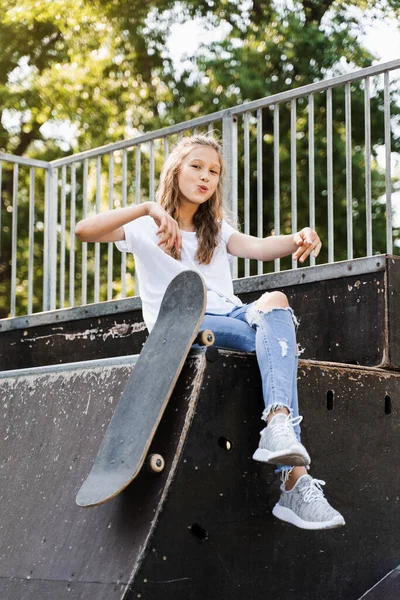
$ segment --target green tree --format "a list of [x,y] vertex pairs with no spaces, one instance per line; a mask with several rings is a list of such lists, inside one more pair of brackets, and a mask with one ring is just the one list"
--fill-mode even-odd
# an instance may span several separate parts
[[[62,0],[52,2],[32,0],[1,1],[0,40],[2,48],[0,62],[0,150],[7,153],[49,160],[134,135],[142,130],[160,127],[159,108],[171,94],[170,58],[162,56],[159,33],[148,34],[146,22],[152,4],[136,3],[133,11],[131,3],[106,1],[73,3]],[[4,162],[1,181],[2,207],[2,243],[0,267],[0,316],[8,315],[11,268],[11,244],[13,177],[12,169]],[[18,219],[18,265],[19,311],[26,311],[29,171],[20,167]],[[35,262],[40,266],[43,262],[43,200],[36,205]],[[37,266],[34,293],[35,310],[40,310],[42,293],[42,268]],[[37,169],[35,187],[37,199],[43,199],[44,175]],[[82,183],[78,176],[76,192],[78,204],[82,197]],[[65,130],[71,136],[70,144],[65,143]]]
[[[226,11],[212,17],[229,22],[231,29],[228,37],[207,47],[201,47],[193,60],[196,76],[191,69],[184,72],[178,86],[184,100],[176,112],[171,106],[170,117],[176,114],[175,120],[183,119],[194,107],[201,114],[209,112],[208,107],[220,109],[227,108],[311,83],[370,65],[375,57],[359,43],[360,25],[360,11],[370,9],[369,18],[371,22],[384,16],[399,16],[400,2],[381,3],[377,6],[363,1],[348,2],[295,0],[292,7],[271,1],[255,0],[242,12],[236,3],[222,3]],[[354,256],[365,256],[365,226],[364,89],[359,83],[352,84],[352,145],[354,237]],[[346,227],[345,100],[343,87],[333,90],[334,189],[334,208],[336,224],[336,259],[346,259]],[[379,201],[384,189],[384,173],[377,165],[377,150],[384,142],[383,90],[378,81],[373,80],[371,104],[372,154],[372,192],[374,231],[373,246],[375,251],[384,252],[386,246],[384,205]],[[316,220],[322,239],[327,240],[326,97],[315,95],[315,162]],[[297,165],[298,223],[308,223],[308,147],[307,142],[308,112],[305,103],[299,102],[297,108]],[[291,227],[290,214],[290,107],[283,106],[280,111],[281,199],[283,232],[288,233]],[[273,227],[273,115],[271,110],[263,110],[264,231],[271,231]],[[393,85],[391,109],[393,125],[399,121],[398,82]],[[251,193],[252,200],[251,213],[255,215],[256,181],[253,177]],[[400,144],[399,135],[392,133],[392,150],[399,152]],[[255,143],[250,163],[256,165]],[[202,3],[202,13],[211,17],[210,12]],[[327,248],[321,254],[322,261],[327,259]],[[243,185],[239,190],[239,198],[243,198]],[[243,172],[243,164],[239,164],[239,172]],[[251,230],[256,231],[255,218]],[[238,204],[243,212],[243,202]]]
[[[370,20],[391,16],[400,17],[400,2],[392,0],[372,4],[363,0],[344,1],[294,0],[290,9],[283,3],[264,0],[242,1],[185,0],[179,3],[168,0],[139,2],[106,0],[71,2],[64,0],[0,0],[1,15],[0,22],[0,149],[9,153],[50,160],[70,153],[95,147],[174,123],[306,84],[359,67],[369,66],[374,58],[359,42],[359,10],[369,11]],[[223,41],[200,49],[192,59],[193,67],[177,77],[165,45],[172,23],[182,22],[193,17],[202,17],[209,27],[229,26],[230,31]],[[353,91],[353,184],[353,200],[355,215],[355,255],[364,255],[363,116],[362,90],[355,84]],[[315,97],[316,123],[315,127],[317,222],[322,236],[326,239],[326,111],[324,98]],[[377,200],[382,193],[382,175],[375,159],[378,146],[383,143],[382,91],[377,87],[372,97],[373,191],[375,226],[374,249],[383,251],[383,207]],[[2,178],[2,252],[0,268],[0,315],[6,317],[10,277],[12,173],[4,164]],[[344,106],[343,90],[334,93],[334,168],[335,214],[340,223],[345,223]],[[299,102],[297,129],[299,224],[308,220],[308,149],[303,134],[307,126],[307,108]],[[281,107],[281,184],[282,230],[287,232],[290,224],[289,109]],[[273,128],[272,113],[266,109],[263,114],[264,164],[264,232],[272,230],[272,158]],[[26,277],[29,171],[21,168],[20,201],[18,211],[19,257],[18,285],[23,288]],[[43,220],[43,204],[36,205],[35,247],[40,265],[43,241],[39,225]],[[336,258],[344,258],[345,237],[339,228],[336,243]],[[41,280],[39,271],[34,292],[36,310],[40,310]],[[43,176],[38,172],[36,178],[37,198],[43,198]],[[78,218],[82,189],[81,174],[77,173]],[[398,151],[399,139],[393,134],[392,148]],[[18,311],[25,312],[24,300],[21,292]],[[393,99],[392,113],[397,119],[399,109]],[[253,203],[256,196],[253,177],[251,195]],[[64,141],[67,128],[72,141]],[[162,160],[162,152],[157,157],[158,169]],[[107,201],[104,185],[103,204]],[[238,194],[243,198],[242,186]]]

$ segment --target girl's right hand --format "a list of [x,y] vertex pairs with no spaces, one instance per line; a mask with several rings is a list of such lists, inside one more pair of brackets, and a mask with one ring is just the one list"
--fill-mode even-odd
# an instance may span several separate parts
[[180,256],[182,245],[182,240],[181,235],[177,221],[170,216],[157,202],[149,202],[148,205],[147,214],[152,217],[158,226],[158,229],[156,233],[159,238],[158,246],[162,248],[166,253],[171,254],[171,251],[175,246],[176,252],[180,258]]

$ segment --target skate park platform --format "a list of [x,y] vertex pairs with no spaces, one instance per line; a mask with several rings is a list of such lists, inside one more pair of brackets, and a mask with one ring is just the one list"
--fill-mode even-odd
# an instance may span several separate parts
[[400,565],[395,569],[394,569],[383,578],[365,594],[364,594],[360,600],[397,600],[400,596]]
[[125,492],[102,506],[82,510],[75,503],[76,493],[88,473],[101,440],[145,336],[138,299],[120,302],[121,312],[111,310],[111,303],[47,315],[5,320],[0,331],[3,370],[0,376],[0,400],[4,422],[1,439],[1,521],[0,597],[8,600],[97,599],[203,600],[208,599],[357,600],[400,563],[399,401],[400,379],[396,305],[400,259],[385,256],[333,265],[329,272],[324,266],[237,281],[236,288],[243,300],[251,300],[269,289],[283,289],[301,322],[298,337],[305,350],[299,368],[299,395],[303,417],[302,438],[311,455],[313,476],[326,481],[325,495],[347,520],[344,528],[319,532],[302,531],[275,519],[270,513],[279,495],[279,484],[272,468],[250,459],[258,443],[262,407],[261,384],[255,355],[214,349],[191,351],[150,450],[164,455],[167,468],[159,475],[144,470]]

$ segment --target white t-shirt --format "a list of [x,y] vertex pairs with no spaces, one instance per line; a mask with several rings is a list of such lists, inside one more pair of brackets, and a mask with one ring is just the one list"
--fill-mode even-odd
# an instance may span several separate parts
[[158,227],[152,217],[144,216],[124,225],[125,240],[116,242],[117,248],[122,252],[132,252],[135,256],[135,264],[140,286],[140,294],[142,301],[143,316],[149,332],[155,324],[163,296],[168,285],[176,275],[185,270],[190,269],[199,273],[203,278],[207,291],[207,310],[219,314],[230,312],[235,306],[242,305],[241,300],[233,294],[233,288],[227,246],[230,235],[237,231],[226,222],[222,220],[219,243],[215,250],[210,265],[199,264],[195,258],[198,245],[196,232],[181,231],[182,239],[181,261],[174,259],[158,246],[159,239],[156,233]]

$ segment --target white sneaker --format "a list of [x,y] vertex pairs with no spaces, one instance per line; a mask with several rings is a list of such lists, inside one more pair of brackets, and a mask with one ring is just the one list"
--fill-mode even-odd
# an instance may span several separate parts
[[342,515],[336,510],[332,508],[323,493],[321,485],[325,485],[325,481],[314,479],[309,475],[305,474],[298,479],[294,487],[288,492],[282,484],[281,488],[281,495],[279,501],[272,510],[274,516],[280,519],[303,529],[314,530],[318,530],[334,528],[345,525],[345,521]]
[[253,456],[254,460],[276,465],[297,466],[305,466],[309,465],[311,461],[308,453],[304,446],[298,440],[294,430],[294,426],[300,423],[303,418],[300,416],[293,418],[289,415],[279,413],[272,418],[265,429],[261,430],[261,436],[259,446]]

